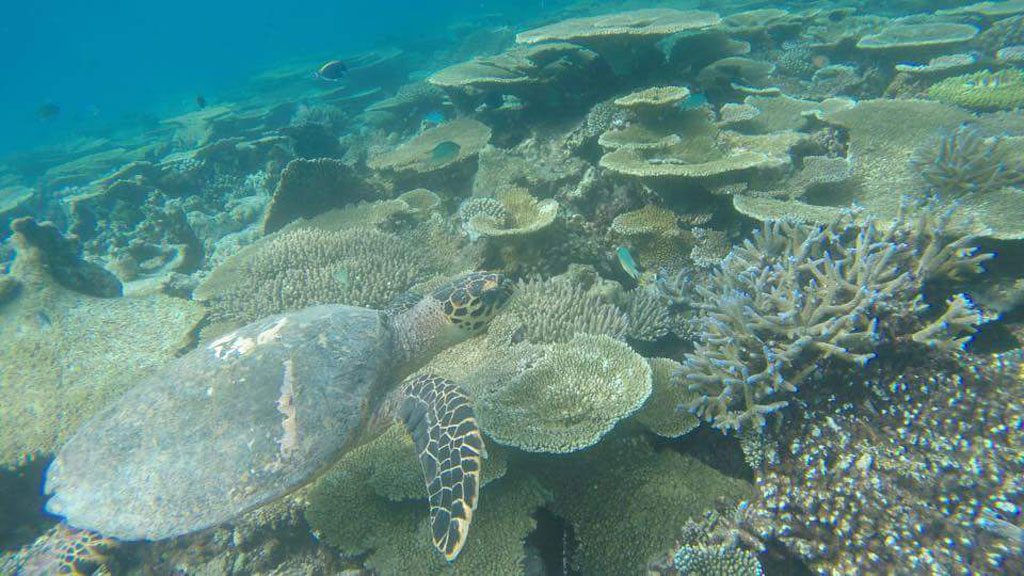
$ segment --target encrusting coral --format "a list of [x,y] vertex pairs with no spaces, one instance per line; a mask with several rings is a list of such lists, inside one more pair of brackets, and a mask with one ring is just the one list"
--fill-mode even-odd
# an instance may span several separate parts
[[[850,215],[828,226],[809,226],[783,221],[769,223],[729,254],[720,268],[712,273],[709,286],[698,286],[705,330],[693,353],[687,353],[678,383],[702,394],[687,407],[722,430],[764,426],[766,416],[784,407],[805,380],[828,361],[839,360],[862,366],[873,358],[877,348],[902,337],[918,335],[935,346],[960,345],[980,319],[978,314],[951,313],[944,320],[957,320],[940,331],[928,330],[928,308],[921,295],[928,280],[958,278],[981,271],[981,264],[992,255],[975,253],[972,236],[945,238],[949,212],[932,216],[925,209],[915,218],[903,217],[891,228],[853,224]],[[957,297],[949,306],[960,308],[966,301]]]

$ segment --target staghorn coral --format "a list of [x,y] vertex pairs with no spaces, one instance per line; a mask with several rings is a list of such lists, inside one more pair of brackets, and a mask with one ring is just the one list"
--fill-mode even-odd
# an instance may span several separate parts
[[933,192],[944,198],[955,198],[965,194],[974,194],[1000,190],[1005,187],[1024,185],[1024,164],[998,147],[999,140],[986,138],[980,129],[970,124],[965,124],[942,135],[936,144],[930,144],[921,148],[912,160],[912,164]]
[[1021,539],[1024,488],[1020,483],[1024,442],[1019,423],[1024,416],[1020,395],[1021,351],[986,357],[942,353],[881,363],[864,374],[843,374],[847,386],[808,406],[808,419],[782,429],[781,462],[757,473],[758,496],[751,504],[748,526],[764,538],[776,538],[801,557],[810,568],[819,574],[1009,574],[1024,571],[1024,550]]
[[925,211],[914,220],[903,216],[892,228],[880,229],[873,224],[853,225],[849,215],[827,226],[806,226],[780,220],[766,225],[752,239],[735,248],[712,275],[709,286],[697,286],[706,330],[693,353],[686,354],[679,383],[703,394],[687,407],[722,430],[764,426],[765,416],[784,407],[807,377],[831,361],[838,360],[862,366],[875,356],[874,350],[895,339],[918,334],[934,346],[957,347],[971,327],[963,325],[964,314],[955,314],[959,322],[946,331],[927,328],[927,307],[920,295],[926,281],[937,278],[960,278],[981,270],[981,263],[992,255],[974,253],[971,237],[945,239],[948,212],[934,218]]
[[196,291],[196,298],[209,304],[211,319],[247,322],[272,314],[322,303],[337,303],[380,308],[417,283],[446,272],[449,266],[459,267],[449,259],[453,255],[446,252],[443,236],[436,238],[441,249],[415,234],[400,235],[369,229],[331,231],[314,228],[294,228],[268,237],[233,256],[216,269]]

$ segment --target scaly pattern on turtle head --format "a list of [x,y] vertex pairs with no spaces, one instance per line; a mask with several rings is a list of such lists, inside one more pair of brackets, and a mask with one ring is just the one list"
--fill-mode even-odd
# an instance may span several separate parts
[[445,316],[457,327],[470,333],[476,333],[486,326],[511,295],[512,284],[503,274],[494,272],[471,272],[433,292],[432,297],[442,304]]

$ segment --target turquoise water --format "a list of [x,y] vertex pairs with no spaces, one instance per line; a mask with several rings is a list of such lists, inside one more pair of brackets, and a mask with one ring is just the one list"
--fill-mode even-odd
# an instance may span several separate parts
[[3,139],[0,143],[0,575],[329,574],[533,576],[887,574],[1022,574],[1024,564],[1024,4],[1015,0],[971,4],[945,0],[835,1],[541,1],[206,3],[187,1],[161,5],[112,1],[7,6],[0,28]]

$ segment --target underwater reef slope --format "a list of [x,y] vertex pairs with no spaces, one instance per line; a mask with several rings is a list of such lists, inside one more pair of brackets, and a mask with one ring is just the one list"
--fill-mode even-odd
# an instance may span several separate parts
[[0,467],[15,475],[54,452],[82,422],[144,375],[195,346],[262,317],[321,304],[349,304],[396,314],[469,269],[499,271],[513,280],[513,295],[484,332],[443,351],[418,371],[457,381],[470,399],[486,446],[478,508],[464,550],[451,564],[431,546],[429,506],[411,437],[398,425],[366,438],[300,490],[223,526],[170,541],[114,546],[99,536],[59,527],[43,534],[38,519],[0,519],[26,548],[0,554],[0,571],[60,565],[54,556],[84,541],[80,572],[101,565],[112,573],[593,575],[956,574],[1024,573],[1023,414],[1024,282],[1024,4],[1016,0],[970,3],[943,0],[795,2],[727,0],[684,11],[658,3],[550,2],[515,19],[478,15],[365,52],[333,55],[347,70],[339,82],[309,78],[323,63],[305,59],[261,73],[232,97],[159,121],[146,132],[86,138],[0,161]]

